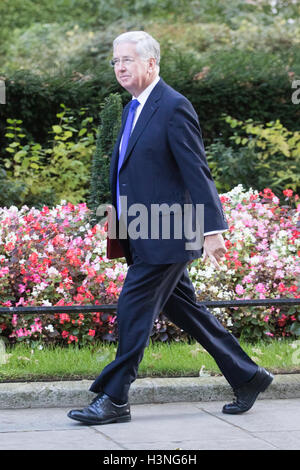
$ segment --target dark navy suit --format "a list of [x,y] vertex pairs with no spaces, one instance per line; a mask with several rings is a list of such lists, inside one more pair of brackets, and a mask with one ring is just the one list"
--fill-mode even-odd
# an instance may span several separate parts
[[[96,392],[103,391],[120,402],[127,400],[130,385],[135,379],[155,319],[162,310],[170,320],[186,331],[202,344],[213,357],[231,386],[235,388],[252,378],[257,371],[257,366],[240,347],[238,342],[217,320],[206,308],[197,304],[194,289],[188,275],[187,266],[189,261],[202,256],[202,247],[187,251],[185,232],[182,228],[182,239],[175,239],[171,216],[170,240],[160,236],[156,239],[130,238],[120,240],[129,268],[119,300],[117,313],[119,337],[116,359],[106,367],[92,385],[90,390]],[[160,79],[148,98],[133,130],[119,175],[120,196],[127,196],[127,208],[137,203],[143,204],[148,210],[148,230],[151,234],[151,204],[176,204],[180,211],[187,203],[194,207],[198,204],[204,204],[204,233],[223,230],[228,228],[220,200],[206,160],[198,118],[190,102]],[[110,178],[113,204],[116,208],[116,187],[119,147],[129,108],[128,104],[123,110],[122,125],[112,156]],[[192,226],[195,230],[195,210],[192,214]],[[128,225],[135,216],[128,216]]]

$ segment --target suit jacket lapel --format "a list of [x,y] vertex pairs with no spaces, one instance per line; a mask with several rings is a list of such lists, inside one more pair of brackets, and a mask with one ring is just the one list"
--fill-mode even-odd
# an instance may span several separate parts
[[139,137],[146,127],[152,116],[155,112],[159,105],[159,101],[162,91],[162,78],[154,88],[148,98],[144,106],[135,126],[131,135],[123,162],[122,167],[126,161],[129,157]]
[[[154,88],[148,98],[144,106],[131,135],[123,162],[122,167],[126,161],[129,157],[139,137],[144,130],[146,128],[147,124],[158,107],[160,98],[164,86],[164,82],[161,78],[158,84]],[[117,171],[117,165],[119,152],[119,148],[121,139],[129,110],[130,101],[124,109],[123,121],[112,156],[111,164],[110,169],[110,180],[111,188],[115,188],[115,182]]]

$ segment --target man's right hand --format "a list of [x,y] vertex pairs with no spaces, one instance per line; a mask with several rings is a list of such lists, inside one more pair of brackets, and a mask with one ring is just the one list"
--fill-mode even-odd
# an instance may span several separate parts
[[204,240],[203,251],[204,255],[203,259],[204,263],[209,258],[216,268],[219,269],[221,268],[219,262],[223,259],[226,252],[228,251],[225,245],[224,239],[221,233],[210,235],[205,236]]

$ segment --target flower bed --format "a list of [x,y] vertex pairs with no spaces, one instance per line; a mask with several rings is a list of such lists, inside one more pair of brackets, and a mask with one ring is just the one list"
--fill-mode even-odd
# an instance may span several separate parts
[[[116,303],[127,271],[125,260],[112,261],[106,258],[106,234],[99,225],[92,227],[88,223],[90,211],[85,204],[74,205],[63,201],[52,209],[45,207],[41,210],[24,206],[19,210],[14,207],[0,209],[0,306],[32,306],[105,304]],[[220,197],[231,228],[224,235],[227,249],[226,260],[219,271],[199,259],[189,266],[190,275],[197,291],[199,300],[299,297],[299,277],[300,268],[297,259],[300,249],[299,232],[296,228],[300,205],[293,207],[298,201],[298,196],[293,196],[292,191],[288,189],[285,194],[289,204],[281,207],[278,199],[269,188],[260,193],[251,190],[246,192],[240,185]],[[96,339],[112,341],[117,340],[116,315],[100,312],[87,314],[23,315],[0,315],[0,336],[11,343],[18,341],[70,344],[83,344]],[[289,309],[269,307],[262,310],[257,308],[244,310],[239,308],[213,309],[213,313],[238,336],[253,338],[294,335],[300,334],[300,317],[295,307]],[[161,315],[153,327],[153,339],[165,340],[171,338],[178,340],[185,338],[184,334]]]
[[[223,300],[287,298],[300,298],[299,277],[300,269],[299,262],[300,246],[299,231],[297,227],[300,205],[293,209],[293,205],[298,202],[298,195],[293,196],[293,191],[289,190],[284,191],[288,205],[279,206],[279,200],[270,189],[266,188],[263,192],[253,191],[244,191],[242,185],[238,186],[220,197],[228,220],[229,230],[224,235],[227,251],[226,256],[226,262],[222,264],[220,271],[216,271],[210,266],[204,268],[201,259],[190,270],[191,278],[197,290],[199,299]],[[277,336],[300,335],[300,323],[299,306],[290,308],[284,307],[279,308],[271,307],[264,308],[256,307],[212,309],[226,327],[230,328],[237,336],[243,335],[246,340],[254,340],[267,336],[272,337]]]

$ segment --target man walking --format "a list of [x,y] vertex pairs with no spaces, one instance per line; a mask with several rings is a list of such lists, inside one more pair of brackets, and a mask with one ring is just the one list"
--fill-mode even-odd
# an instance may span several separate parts
[[[228,229],[221,203],[206,160],[198,118],[191,104],[186,98],[166,84],[159,76],[160,48],[156,40],[142,30],[122,34],[114,40],[112,62],[117,80],[132,96],[132,100],[123,110],[122,127],[113,152],[110,175],[113,206],[117,212],[117,234],[129,267],[122,291],[119,298],[117,314],[119,341],[115,360],[106,366],[89,389],[97,394],[91,404],[82,410],[72,410],[67,414],[71,418],[87,424],[104,424],[131,420],[128,396],[130,385],[137,378],[138,367],[148,342],[154,321],[161,311],[175,324],[192,336],[212,355],[236,395],[235,402],[223,406],[223,412],[235,414],[247,411],[252,407],[259,393],[265,390],[273,380],[273,376],[253,362],[241,348],[235,337],[225,329],[205,307],[197,304],[193,285],[188,276],[187,266],[194,259],[201,257],[203,253],[217,268],[226,251],[222,233]],[[136,236],[129,229],[136,206],[146,208],[142,226],[148,227],[148,236]],[[172,206],[167,215],[170,223],[167,237],[160,233],[167,214],[161,213],[155,218],[151,212],[153,207]],[[204,244],[191,243],[186,228],[187,219],[191,225],[191,232],[197,237],[197,231],[203,230]],[[204,209],[200,229],[198,222],[198,205]],[[191,208],[186,218],[185,207]]]

